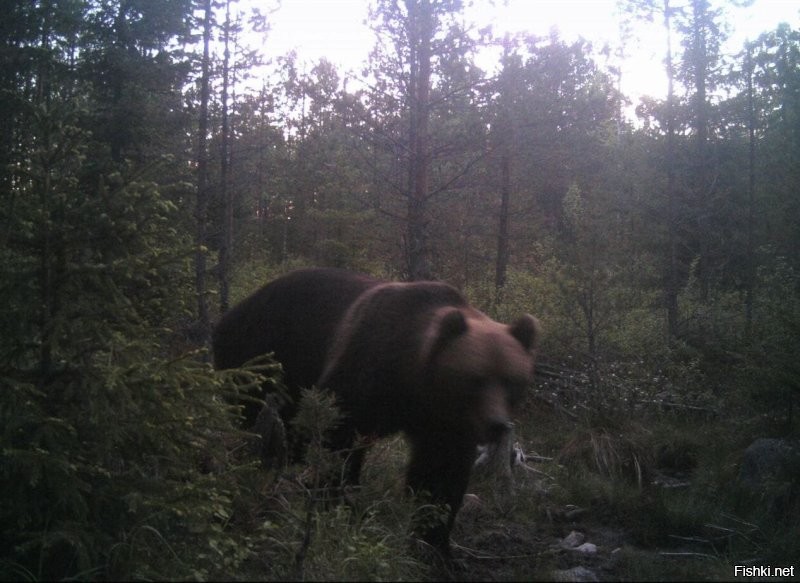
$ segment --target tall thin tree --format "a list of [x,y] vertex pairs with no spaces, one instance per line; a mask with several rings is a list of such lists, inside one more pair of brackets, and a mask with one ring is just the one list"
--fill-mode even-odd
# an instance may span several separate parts
[[408,98],[410,159],[409,157],[407,244],[408,275],[411,280],[431,279],[432,275],[426,208],[428,196],[429,154],[429,140],[428,131],[430,111],[431,53],[432,36],[435,30],[434,15],[430,0],[405,0],[408,13],[408,40],[410,60],[410,72]]
[[495,302],[499,303],[506,282],[510,251],[509,239],[510,203],[512,183],[512,147],[514,131],[511,119],[512,96],[513,84],[511,78],[512,73],[511,56],[511,38],[506,34],[503,44],[502,70],[500,76],[499,117],[500,161],[501,174],[500,189],[500,204],[498,222],[497,254],[495,269]]
[[225,23],[223,27],[223,49],[221,107],[222,120],[220,142],[220,187],[219,192],[222,203],[222,235],[220,239],[218,275],[220,290],[220,311],[225,312],[229,306],[230,269],[233,241],[233,210],[232,191],[229,184],[230,144],[230,120],[228,99],[231,83],[231,56],[230,49],[232,28],[231,15],[231,0],[227,0],[225,6]]
[[678,325],[679,319],[678,300],[677,228],[678,230],[676,181],[675,118],[675,102],[673,53],[672,42],[672,8],[669,0],[663,0],[663,22],[666,34],[666,53],[665,64],[668,82],[666,125],[667,141],[666,163],[667,175],[666,195],[667,199],[667,273],[665,290],[668,328],[668,341],[670,345],[678,335]]
[[207,259],[209,188],[208,148],[207,144],[209,120],[210,78],[210,47],[213,16],[211,0],[203,0],[203,52],[200,85],[200,106],[198,124],[197,159],[197,191],[195,215],[196,226],[195,255],[195,282],[197,302],[197,322],[199,339],[203,345],[208,345],[210,340],[210,320],[207,293]]

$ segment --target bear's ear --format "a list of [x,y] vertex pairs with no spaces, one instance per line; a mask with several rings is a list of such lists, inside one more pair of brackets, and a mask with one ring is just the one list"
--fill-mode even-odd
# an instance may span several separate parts
[[537,319],[532,316],[525,314],[513,323],[510,328],[510,332],[513,337],[519,341],[526,351],[531,351],[537,347],[540,334],[540,327]]
[[461,335],[467,331],[468,326],[465,318],[460,309],[454,309],[447,312],[442,318],[439,324],[439,330],[437,342],[440,346]]

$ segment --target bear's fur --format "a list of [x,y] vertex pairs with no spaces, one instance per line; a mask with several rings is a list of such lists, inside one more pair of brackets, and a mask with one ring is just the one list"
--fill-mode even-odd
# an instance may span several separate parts
[[[351,450],[357,435],[380,438],[402,430],[410,443],[411,452],[406,484],[416,493],[429,495],[434,502],[450,505],[447,523],[422,529],[423,538],[445,554],[449,552],[449,533],[464,496],[478,445],[498,440],[511,426],[512,412],[532,377],[539,324],[527,314],[510,326],[500,324],[472,307],[454,287],[438,282],[390,283],[340,270],[316,269],[295,272],[274,281],[234,308],[220,323],[214,334],[215,364],[221,368],[236,366],[261,353],[272,351],[284,366],[288,389],[296,396],[300,387],[313,385],[333,391],[345,420],[333,433],[331,447],[344,451]],[[357,484],[365,451],[364,447],[348,452],[345,480]],[[293,409],[281,412],[292,416]]]
[[[295,416],[301,388],[309,388],[316,383],[322,373],[329,345],[335,336],[336,327],[346,311],[362,293],[381,282],[372,278],[343,270],[319,268],[297,270],[276,279],[259,289],[226,312],[214,329],[212,340],[214,364],[218,370],[235,368],[258,356],[271,352],[284,368],[284,383],[289,390],[290,401],[281,409],[281,416],[285,421]],[[244,406],[245,428],[252,428],[261,407],[248,401]]]

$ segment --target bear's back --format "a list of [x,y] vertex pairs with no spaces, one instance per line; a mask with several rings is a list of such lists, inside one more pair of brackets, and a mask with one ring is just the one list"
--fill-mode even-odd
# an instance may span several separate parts
[[308,268],[294,271],[267,284],[242,301],[224,315],[215,328],[213,343],[215,368],[222,369],[238,367],[251,359],[273,351],[276,359],[284,366],[284,382],[291,387],[310,387],[320,376],[327,351],[337,326],[347,310],[360,295],[381,282],[367,276],[333,268]]

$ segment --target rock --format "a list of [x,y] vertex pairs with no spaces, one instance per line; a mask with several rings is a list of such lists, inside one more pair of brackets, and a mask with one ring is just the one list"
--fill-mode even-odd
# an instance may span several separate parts
[[756,491],[762,490],[770,479],[792,476],[792,466],[796,471],[798,463],[798,451],[785,440],[780,439],[758,438],[744,452],[739,475],[740,483],[748,489]]
[[571,531],[560,543],[560,547],[568,549],[573,549],[577,547],[582,544],[585,540],[585,535],[577,531]]
[[738,480],[743,488],[747,490],[768,513],[779,520],[787,519],[793,513],[788,511],[797,504],[800,496],[800,447],[785,440],[758,438],[744,452]]
[[592,543],[586,542],[570,550],[587,554],[595,554],[597,551],[597,546]]
[[462,508],[462,512],[468,512],[473,511],[479,509],[483,507],[483,503],[479,496],[475,494],[471,493],[466,493],[463,498]]

